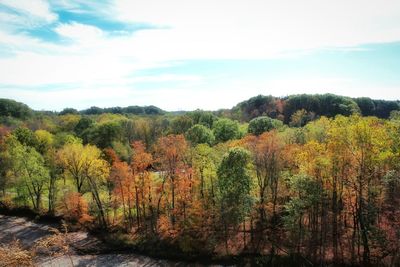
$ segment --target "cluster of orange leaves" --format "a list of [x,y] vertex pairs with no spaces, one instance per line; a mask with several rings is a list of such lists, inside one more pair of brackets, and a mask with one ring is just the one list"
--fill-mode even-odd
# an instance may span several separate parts
[[61,203],[61,210],[67,220],[72,221],[79,222],[77,223],[84,224],[89,223],[93,221],[93,217],[89,215],[88,210],[88,204],[84,197],[79,193],[75,192],[69,192],[64,195],[62,200]]

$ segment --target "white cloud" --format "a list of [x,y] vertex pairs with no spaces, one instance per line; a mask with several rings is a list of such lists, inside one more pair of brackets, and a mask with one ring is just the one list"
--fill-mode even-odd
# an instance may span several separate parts
[[73,40],[79,42],[85,43],[90,42],[94,43],[104,36],[104,34],[102,30],[94,26],[87,25],[79,23],[73,22],[74,23],[66,24],[61,24],[55,28],[55,32],[62,36]]
[[[37,24],[49,23],[53,22],[57,19],[57,15],[51,11],[50,7],[48,2],[43,0],[0,0],[0,4],[4,5],[15,10],[21,14],[19,17],[19,21],[12,20],[7,23],[13,23],[18,25],[22,25],[26,27],[33,27],[39,25]],[[3,12],[2,16],[6,16]]]
[[287,0],[240,0],[236,1],[226,0],[213,1],[177,0],[164,1],[156,0],[141,1],[137,0],[121,0],[115,2],[115,6],[111,13],[123,22],[145,22],[171,28],[155,31],[143,31],[138,34],[136,42],[140,51],[162,58],[168,57],[181,59],[194,58],[269,58],[283,52],[320,48],[357,46],[361,44],[379,42],[400,41],[400,1],[394,0],[383,1],[379,0],[340,0],[332,1],[310,0],[297,1]]
[[189,82],[197,82],[202,80],[202,77],[201,77],[197,75],[186,75],[166,74],[160,74],[162,75],[152,76],[147,76],[135,77],[130,80],[133,82],[172,82],[170,81],[177,82],[182,82],[180,81]]
[[[73,104],[78,108],[85,108],[93,104],[107,106],[137,104],[155,104],[166,109],[191,109],[197,107],[211,109],[231,106],[244,99],[260,93],[279,95],[301,92],[329,92],[347,95],[368,95],[380,98],[396,95],[394,88],[377,90],[378,93],[361,91],[364,86],[338,78],[306,78],[302,80],[244,81],[237,77],[216,86],[209,78],[196,75],[176,75],[159,72],[153,76],[137,76],[137,70],[168,66],[171,62],[195,59],[267,59],[295,55],[321,48],[333,49],[355,47],[362,44],[400,41],[400,0],[337,0],[333,1],[311,0],[294,1],[290,0],[205,0],[201,1],[189,0],[116,0],[107,8],[99,8],[96,3],[91,15],[96,9],[98,15],[110,20],[118,20],[123,23],[132,24],[140,22],[161,27],[156,29],[143,30],[123,35],[111,35],[97,27],[76,22],[60,24],[51,8],[64,9],[85,14],[84,6],[89,2],[83,0],[65,1],[51,0],[52,8],[44,0],[0,0],[2,4],[17,10],[16,14],[0,11],[0,44],[13,51],[14,57],[0,57],[0,85],[10,85],[21,89],[0,89],[0,97],[9,97],[32,103],[35,108],[44,107],[42,99],[52,99],[46,108],[55,109]],[[39,24],[45,24],[69,42],[52,43],[20,32]],[[185,82],[185,87],[163,88],[144,91],[134,87],[137,82],[160,82],[175,81]],[[69,85],[76,89],[54,90],[50,92],[23,88],[49,86]],[[9,30],[10,25],[19,29],[18,33]]]

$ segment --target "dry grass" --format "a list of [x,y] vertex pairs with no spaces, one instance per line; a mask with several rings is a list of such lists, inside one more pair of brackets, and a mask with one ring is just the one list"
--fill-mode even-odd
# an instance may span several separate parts
[[18,240],[14,240],[11,244],[7,245],[4,245],[0,246],[0,267],[29,267],[34,266],[33,259],[31,252],[22,248]]
[[32,249],[32,253],[35,257],[39,255],[47,256],[51,259],[52,258],[58,257],[66,255],[69,259],[72,267],[73,266],[73,262],[70,255],[70,249],[68,241],[68,234],[66,225],[64,223],[64,232],[60,232],[59,230],[53,228],[49,230],[53,233],[53,234],[36,242]]

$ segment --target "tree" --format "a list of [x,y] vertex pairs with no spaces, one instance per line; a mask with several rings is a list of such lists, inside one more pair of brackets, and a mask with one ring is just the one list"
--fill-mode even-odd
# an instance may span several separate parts
[[358,105],[361,111],[361,114],[364,116],[373,116],[375,113],[375,105],[372,99],[366,97],[363,97],[359,98],[355,98],[354,100]]
[[37,144],[36,146],[39,153],[44,154],[49,148],[53,146],[54,142],[54,135],[49,132],[45,130],[39,130],[35,131],[36,141],[37,139]]
[[84,132],[86,135],[87,142],[95,145],[101,148],[106,148],[112,146],[113,141],[117,141],[121,140],[122,136],[122,128],[121,124],[117,121],[112,121],[110,122],[106,122],[98,124],[91,128],[90,128]]
[[225,142],[229,140],[235,139],[239,137],[239,126],[237,122],[229,119],[220,119],[214,123],[213,130],[215,137],[217,142]]
[[6,127],[1,127],[0,125],[0,190],[1,192],[3,197],[4,197],[6,193],[6,189],[8,182],[7,171],[9,168],[9,166],[7,166],[9,163],[6,156],[7,154],[7,147],[5,143],[7,137],[10,133],[10,130]]
[[74,128],[74,132],[79,136],[81,136],[84,131],[89,128],[94,124],[94,121],[90,118],[88,116],[84,116],[80,118],[80,119]]
[[235,227],[245,220],[245,218],[250,211],[252,200],[250,193],[252,186],[252,181],[250,173],[250,153],[245,149],[238,147],[234,147],[229,150],[227,154],[225,154],[219,167],[217,172],[218,176],[218,184],[220,211],[224,226],[226,251],[228,254],[228,248],[227,244],[229,233],[229,227]]
[[49,147],[44,153],[45,165],[49,171],[48,195],[48,211],[50,214],[54,214],[56,209],[57,184],[57,179],[59,179],[62,172],[61,166],[60,166],[58,157],[56,149],[53,147]]
[[92,195],[98,209],[101,226],[107,227],[107,224],[102,201],[100,195],[100,187],[105,184],[109,173],[109,166],[107,162],[101,158],[101,152],[97,147],[90,145],[83,146],[82,144],[66,144],[63,149],[59,151],[60,162],[67,173],[71,175],[75,184],[78,193],[83,194],[85,184]]
[[89,214],[89,209],[88,204],[84,197],[80,193],[74,192],[68,192],[61,197],[61,203],[60,207],[59,207],[63,214],[64,218],[71,222],[76,223],[84,224],[88,222],[91,222],[93,218]]
[[378,207],[377,195],[373,193],[377,185],[383,178],[384,173],[381,171],[384,165],[385,159],[388,155],[390,140],[387,131],[379,121],[375,118],[362,118],[354,115],[351,119],[352,123],[350,126],[350,139],[348,144],[352,152],[354,159],[354,170],[350,185],[355,196],[355,205],[356,207],[355,220],[357,224],[354,230],[359,226],[359,233],[361,237],[361,241],[363,248],[363,265],[369,265],[370,261],[370,245],[372,233],[372,228],[376,223],[377,218],[375,211]]
[[189,112],[187,115],[191,117],[193,121],[194,124],[200,124],[210,129],[212,128],[213,124],[217,119],[217,118],[212,112],[200,110],[194,110],[196,111]]
[[181,115],[183,116],[179,116],[172,120],[171,127],[171,133],[174,134],[183,134],[193,125],[193,121],[192,118],[186,115]]
[[107,227],[107,222],[105,216],[103,205],[100,193],[101,187],[106,184],[106,179],[109,175],[109,166],[107,162],[101,158],[101,152],[98,148],[89,145],[85,147],[85,153],[87,156],[83,164],[84,168],[83,167],[84,174],[87,179],[89,187],[96,205],[98,209],[100,222],[102,227]]
[[289,201],[285,206],[286,213],[284,220],[285,228],[290,232],[290,239],[297,253],[301,253],[301,249],[305,238],[309,233],[308,230],[311,229],[306,227],[304,218],[308,214],[312,214],[316,206],[318,206],[322,197],[323,191],[321,184],[317,182],[314,178],[305,174],[301,174],[292,176],[288,182],[293,195]]
[[157,215],[160,211],[160,205],[161,199],[164,193],[164,183],[168,180],[170,184],[171,197],[169,211],[172,224],[174,227],[175,221],[175,189],[178,177],[179,171],[185,168],[185,158],[188,147],[185,139],[183,135],[169,135],[159,139],[155,147],[155,151],[157,156],[156,160],[159,165],[159,170],[163,178],[160,197],[159,196],[157,207]]
[[300,109],[293,113],[290,118],[290,122],[289,125],[293,127],[301,127],[305,125],[310,121],[312,121],[315,117],[315,113],[310,112],[306,112],[308,111],[304,109]]
[[11,170],[19,185],[26,188],[28,195],[31,200],[34,210],[40,211],[41,207],[42,196],[45,189],[46,182],[49,181],[49,171],[45,166],[43,157],[32,147],[22,145],[17,139],[11,136],[6,140],[9,155],[9,159],[11,162]]
[[71,132],[73,131],[76,126],[79,122],[81,118],[81,116],[77,114],[64,114],[66,115],[62,115],[58,116],[58,125],[61,129],[62,131]]
[[0,116],[8,117],[8,116],[17,118],[22,119],[26,119],[32,116],[33,112],[28,106],[24,104],[13,100],[1,98],[0,101]]
[[140,216],[142,216],[142,221],[145,222],[147,213],[147,207],[149,207],[151,215],[151,225],[152,231],[154,226],[154,209],[152,201],[152,197],[151,178],[150,174],[148,170],[153,163],[153,158],[151,154],[146,152],[144,144],[139,141],[135,141],[137,142],[132,143],[133,155],[131,161],[131,166],[132,172],[134,179],[134,184],[136,204],[137,221],[138,227],[140,224]]
[[215,204],[215,197],[216,191],[215,187],[216,180],[216,168],[214,160],[213,149],[209,145],[205,144],[199,144],[193,149],[192,164],[193,168],[196,174],[200,179],[200,199],[209,199],[214,206]]
[[212,145],[214,142],[215,138],[212,131],[208,128],[200,124],[196,124],[190,128],[186,133],[187,138],[194,146],[198,144],[207,144]]
[[78,110],[77,110],[73,108],[64,108],[60,113],[59,111],[59,115],[63,115],[70,114],[77,115],[79,114]]
[[272,96],[268,96],[258,95],[240,103],[235,106],[232,110],[234,117],[242,120],[247,121],[260,116],[268,116],[274,118],[278,118],[282,113],[284,111],[282,110],[280,100]]
[[84,187],[86,179],[85,170],[85,163],[90,160],[90,156],[87,149],[82,144],[76,143],[66,144],[59,152],[59,157],[60,163],[63,167],[65,171],[71,175],[75,184],[77,192],[81,194],[85,193],[84,191]]
[[25,127],[19,127],[13,131],[13,134],[19,142],[23,145],[33,147],[37,147],[38,143],[37,137],[35,135],[31,130]]
[[250,134],[259,135],[265,132],[275,129],[277,129],[283,126],[283,123],[280,121],[275,119],[271,119],[270,117],[265,116],[261,116],[251,120],[248,127],[248,131]]
[[61,132],[54,135],[54,147],[58,149],[63,147],[64,145],[69,144],[82,144],[82,139],[79,138],[74,135],[63,132]]
[[287,98],[285,102],[284,110],[285,118],[285,123],[289,123],[292,116],[296,111],[304,109],[308,112],[313,113],[317,116],[322,116],[333,117],[337,115],[343,115],[348,116],[360,113],[360,109],[355,101],[348,97],[339,96],[331,94],[313,95],[302,94],[298,95],[292,95]]
[[133,209],[134,191],[133,189],[134,185],[134,181],[132,171],[127,163],[116,160],[112,164],[110,175],[110,180],[114,185],[114,194],[118,201],[118,202],[122,204],[122,212],[124,220],[123,221],[126,229],[129,230],[133,227],[133,215],[132,211]]
[[[283,144],[275,131],[274,131],[264,133],[258,137],[250,136],[245,139],[246,146],[251,152],[256,174],[257,180],[259,203],[259,213],[261,224],[264,224],[266,217],[266,206],[267,198],[269,198],[272,204],[273,216],[276,216],[276,208],[278,193],[278,180],[283,164],[283,155],[282,157]],[[269,192],[271,196],[266,196]]]

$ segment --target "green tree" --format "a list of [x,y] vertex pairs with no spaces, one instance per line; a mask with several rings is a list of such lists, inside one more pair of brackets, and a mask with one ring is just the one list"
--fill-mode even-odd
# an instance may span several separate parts
[[19,127],[13,131],[13,134],[22,145],[24,145],[32,147],[37,147],[38,143],[38,141],[33,131],[25,127]]
[[189,112],[187,115],[191,117],[193,121],[194,124],[200,124],[205,126],[211,129],[213,125],[213,124],[217,119],[217,118],[212,112],[200,110],[194,110],[196,111]]
[[216,140],[216,141],[221,142],[225,142],[229,140],[235,139],[239,137],[239,126],[238,122],[229,119],[223,118],[224,119],[220,119],[214,123],[213,129]]
[[305,226],[304,217],[311,214],[314,210],[318,210],[318,206],[322,198],[323,190],[320,183],[310,176],[303,174],[291,176],[288,182],[289,183],[289,187],[293,195],[290,200],[286,203],[285,208],[284,224],[286,229],[289,231],[293,247],[297,250],[297,253],[300,253],[303,242],[310,229]]
[[213,132],[208,128],[200,124],[197,124],[193,126],[186,132],[186,138],[193,144],[191,145],[203,144],[207,144],[211,145],[214,143],[215,139]]
[[74,129],[74,132],[79,136],[87,129],[91,127],[94,123],[94,121],[90,118],[88,116],[84,116],[79,120]]
[[21,119],[26,119],[32,116],[33,115],[33,111],[26,105],[25,104],[8,99],[0,99],[0,116],[9,117],[13,117]]
[[246,150],[240,147],[230,148],[227,154],[225,154],[217,171],[218,179],[219,201],[221,212],[221,216],[224,227],[226,252],[228,253],[227,241],[229,236],[229,227],[237,227],[240,223],[244,221],[251,208],[252,202],[252,198],[250,193],[252,188],[252,179],[250,173],[250,153]]
[[63,147],[64,145],[69,144],[82,144],[82,139],[79,138],[74,135],[65,132],[61,132],[54,135],[54,141],[53,143],[54,147],[58,149]]
[[211,200],[213,205],[215,205],[215,195],[216,169],[214,160],[213,149],[209,145],[205,144],[199,144],[194,148],[192,160],[193,168],[197,175],[200,179],[200,198],[203,199],[207,196],[209,196],[208,200]]
[[62,173],[62,169],[59,162],[56,149],[54,147],[50,147],[45,151],[44,155],[45,165],[46,167],[49,171],[48,194],[48,210],[49,214],[54,214],[56,210],[56,206],[57,186],[57,179],[59,179]]
[[193,121],[192,118],[186,115],[181,115],[183,116],[179,116],[173,119],[171,125],[171,133],[174,134],[183,134],[193,125]]
[[15,179],[18,185],[25,188],[32,203],[34,210],[40,211],[41,207],[42,195],[46,188],[46,184],[49,180],[49,172],[45,165],[43,157],[32,147],[22,145],[15,137],[12,136],[6,140],[11,164],[11,172]]
[[77,110],[73,108],[65,108],[58,114],[61,115],[72,114],[77,115],[79,114],[78,110]]
[[119,121],[111,121],[97,124],[93,127],[86,130],[83,134],[86,133],[86,141],[99,147],[99,148],[103,148],[112,147],[113,141],[120,141],[123,135],[122,131],[123,129]]
[[252,119],[249,123],[248,130],[249,134],[260,135],[263,133],[269,131],[273,129],[277,129],[283,126],[283,122],[279,120],[273,119],[267,116],[262,116]]

